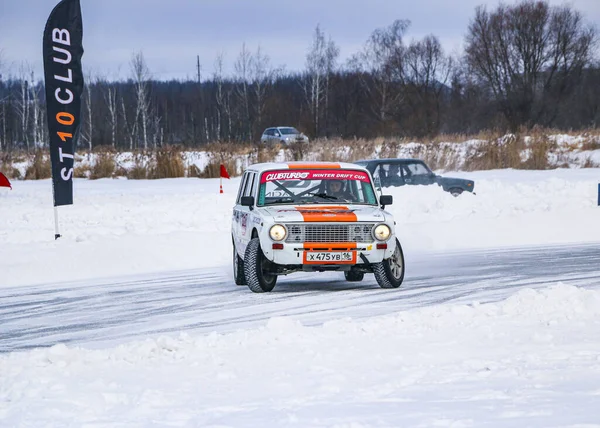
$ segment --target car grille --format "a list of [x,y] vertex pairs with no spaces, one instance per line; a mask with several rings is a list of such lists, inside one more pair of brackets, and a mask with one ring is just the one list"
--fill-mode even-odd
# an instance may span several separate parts
[[353,223],[351,224],[290,224],[286,225],[288,230],[287,243],[324,242],[334,243],[339,242],[373,242],[372,231],[374,223]]

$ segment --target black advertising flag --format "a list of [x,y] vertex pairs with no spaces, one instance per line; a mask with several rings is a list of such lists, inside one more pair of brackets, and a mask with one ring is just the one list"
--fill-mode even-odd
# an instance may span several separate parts
[[79,136],[81,113],[81,97],[84,83],[81,64],[83,31],[80,0],[62,0],[52,11],[46,25],[43,38],[43,52],[47,110],[50,144],[54,200],[54,206],[71,205],[73,201],[73,187],[74,149]]

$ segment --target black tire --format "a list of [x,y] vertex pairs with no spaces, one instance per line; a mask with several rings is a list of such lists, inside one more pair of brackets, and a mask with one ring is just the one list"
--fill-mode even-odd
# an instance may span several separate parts
[[268,273],[268,270],[270,263],[265,257],[260,246],[260,242],[259,238],[253,238],[249,243],[245,251],[244,264],[244,270],[246,282],[251,291],[257,293],[268,292],[272,291],[275,286],[277,279],[277,275]]
[[450,192],[452,196],[456,197],[462,194],[463,193],[463,189],[459,188],[453,188],[449,189],[449,194]]
[[363,280],[364,276],[364,272],[349,271],[345,271],[344,273],[345,279],[349,282],[359,282]]
[[244,261],[239,256],[236,249],[235,244],[233,246],[233,268],[234,280],[236,285],[241,286],[246,285],[246,281],[244,269]]
[[375,277],[377,282],[381,288],[399,288],[403,281],[405,272],[405,266],[402,248],[399,241],[396,238],[396,248],[392,256],[380,263],[376,263],[372,265]]

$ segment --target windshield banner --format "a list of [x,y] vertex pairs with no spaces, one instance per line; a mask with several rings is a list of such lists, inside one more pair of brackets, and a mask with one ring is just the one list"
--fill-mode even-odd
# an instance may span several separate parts
[[261,184],[264,183],[274,181],[294,181],[317,180],[353,180],[365,182],[371,182],[368,175],[365,171],[342,170],[291,170],[287,169],[283,170],[268,171],[262,174],[261,180]]

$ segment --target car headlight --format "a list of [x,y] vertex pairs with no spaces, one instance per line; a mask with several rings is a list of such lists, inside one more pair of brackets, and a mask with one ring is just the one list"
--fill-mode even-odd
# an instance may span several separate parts
[[385,224],[379,224],[379,225],[375,227],[374,232],[373,232],[376,239],[380,241],[384,241],[388,239],[390,237],[391,233],[391,229]]
[[287,235],[287,232],[284,226],[278,224],[271,226],[269,233],[270,236],[273,241],[281,241],[285,239]]

